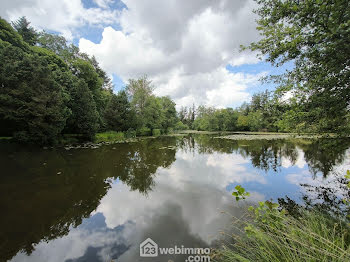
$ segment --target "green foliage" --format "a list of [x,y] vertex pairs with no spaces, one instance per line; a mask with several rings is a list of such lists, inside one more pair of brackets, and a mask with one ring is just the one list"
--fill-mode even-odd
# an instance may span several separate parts
[[[286,214],[286,210],[280,210],[278,209],[279,205],[280,204],[274,203],[268,200],[264,202],[260,201],[258,206],[256,207],[250,206],[248,209],[249,211],[254,213],[255,217],[255,222],[261,222],[265,224],[269,224],[272,225],[272,223],[277,222],[275,221],[281,222],[284,218]],[[246,227],[245,230],[247,231]]]
[[[17,139],[22,141],[40,143],[53,143],[59,139],[60,134],[68,132],[82,135],[88,139],[92,139],[99,128],[105,129],[106,125],[104,117],[107,105],[112,96],[110,85],[110,80],[104,71],[99,66],[94,57],[90,58],[85,54],[81,53],[76,46],[67,44],[66,40],[62,37],[42,32],[38,35],[29,25],[28,21],[23,17],[13,24],[18,33],[4,20],[0,18],[0,56],[4,65],[0,69],[0,87],[0,98],[2,102],[0,108],[1,135],[13,135]],[[127,101],[126,94],[123,101]],[[38,41],[38,46],[33,46]]]
[[282,102],[276,97],[272,97],[268,91],[254,94],[250,103],[243,103],[242,106],[236,109],[229,108],[223,109],[207,108],[203,106],[199,106],[196,111],[197,113],[196,117],[192,125],[192,128],[204,131],[275,131],[273,132],[279,131],[278,127],[283,127],[282,123],[278,125],[279,122],[283,116],[283,114],[290,106]]
[[[347,182],[348,181],[346,185],[349,189],[350,191],[350,170],[347,170],[345,177],[346,180],[347,178]],[[350,208],[350,199],[343,199],[343,202],[349,206]],[[348,218],[350,218],[350,214],[348,214]]]
[[196,128],[193,126],[196,116],[198,113],[196,109],[194,103],[192,107],[184,107],[182,106],[178,114],[179,119],[182,123],[186,125],[190,128]]
[[[346,118],[349,112],[350,91],[349,87],[350,81],[349,73],[350,59],[350,28],[349,24],[350,18],[350,2],[345,0],[335,1],[328,0],[322,1],[304,0],[306,1],[256,0],[258,7],[256,11],[259,18],[257,28],[262,36],[261,40],[250,45],[251,50],[260,52],[262,57],[266,57],[266,61],[278,66],[290,61],[294,62],[294,68],[282,75],[272,77],[279,85],[278,94],[282,95],[289,91],[293,92],[297,106],[302,108],[302,114],[293,110],[287,115],[291,118],[300,118],[302,125],[298,127],[307,130],[315,130],[319,132],[343,132],[347,127]],[[294,112],[298,113],[296,117],[292,116]],[[284,127],[285,123],[279,123]]]
[[35,45],[37,41],[38,35],[36,31],[33,27],[30,26],[30,23],[24,16],[13,22],[12,23],[13,28],[20,34],[25,42],[32,46],[34,46]]
[[146,76],[138,79],[130,79],[125,91],[120,91],[117,95],[112,92],[113,86],[109,77],[100,67],[96,59],[80,52],[78,47],[68,43],[63,37],[43,32],[37,33],[23,16],[17,21],[12,24],[18,33],[4,20],[0,19],[0,56],[4,65],[0,70],[1,83],[0,98],[2,102],[0,109],[0,135],[13,136],[18,140],[29,142],[52,143],[56,141],[63,141],[59,136],[65,134],[76,134],[87,139],[93,139],[98,131],[129,131],[127,136],[134,137],[136,132],[131,130],[138,129],[137,133],[143,135],[152,135],[151,129],[156,133],[172,130],[178,121],[174,102],[168,97],[157,97],[152,94],[153,86]]
[[71,117],[68,119],[67,128],[69,131],[84,135],[88,139],[92,139],[97,131],[98,129],[98,113],[96,109],[96,105],[91,91],[89,90],[88,86],[85,81],[79,80],[71,90],[71,99],[69,103],[69,108],[71,109],[72,113]]
[[188,126],[180,121],[178,121],[175,126],[174,129],[177,130],[188,130],[189,128]]
[[123,132],[109,131],[108,132],[98,133],[95,136],[95,142],[116,142],[125,140],[126,136]]
[[112,94],[104,113],[104,117],[107,125],[107,129],[117,131],[125,131],[130,128],[134,128],[135,118],[135,114],[131,107],[131,106],[128,100],[127,95],[125,91],[121,91],[116,95]]
[[154,88],[151,84],[151,81],[145,76],[138,79],[129,79],[129,82],[126,88],[127,93],[130,97],[132,106],[134,107],[137,114],[140,119],[142,119],[143,118],[147,100],[152,96],[152,91],[153,93]]
[[152,132],[152,136],[160,136],[161,134],[161,130],[159,129],[153,129]]
[[49,50],[53,52],[61,57],[65,57],[66,54],[67,56],[69,52],[68,50],[68,46],[66,40],[63,36],[56,35],[47,33],[43,31],[39,33],[38,38],[38,42],[39,46],[45,49]]
[[130,128],[130,129],[127,130],[125,134],[125,137],[128,138],[135,138],[137,133],[136,132],[135,130]]
[[15,46],[10,45],[0,49],[0,59],[4,65],[0,67],[0,85],[2,86],[0,90],[0,99],[1,103],[0,110],[0,121],[8,127],[6,131],[13,134],[17,133],[15,137],[25,142],[48,143],[53,143],[65,126],[66,120],[69,115],[69,111],[66,105],[66,97],[64,92],[64,88],[56,79],[56,74],[50,70],[50,62],[48,58],[34,53],[27,53]]
[[168,97],[160,97],[159,99],[161,107],[161,114],[162,112],[161,119],[161,125],[162,129],[166,131],[167,130],[170,128],[173,128],[177,122],[178,118],[177,119],[177,114],[175,106],[176,105],[174,101],[173,101]]
[[4,47],[7,43],[23,50],[24,51],[29,50],[29,45],[25,42],[24,42],[22,37],[12,28],[10,24],[0,17],[0,48]]
[[249,130],[249,121],[248,116],[244,115],[239,115],[237,121],[237,126],[239,130]]
[[240,185],[238,185],[234,188],[238,191],[234,191],[232,194],[234,197],[235,195],[236,201],[238,201],[242,199],[246,199],[247,196],[250,196],[250,193],[245,191],[245,189]]
[[[316,209],[307,210],[302,207],[296,206],[294,211],[299,216],[293,216],[289,214],[283,209],[279,209],[279,205],[270,201],[260,202],[257,207],[249,207],[250,214],[246,216],[244,221],[236,219],[233,224],[239,235],[233,234],[232,244],[227,246],[225,245],[215,253],[216,261],[282,261],[348,261],[350,258],[350,225],[347,225],[343,220],[330,215],[326,213],[322,213]],[[246,192],[241,186],[237,186],[235,195],[238,202]],[[350,176],[350,171],[346,176]],[[240,230],[244,227],[244,231]]]
[[252,131],[258,131],[264,128],[265,128],[263,116],[262,112],[259,109],[258,111],[252,112],[249,113],[247,117],[248,117],[248,122],[249,130]]
[[[129,82],[126,88],[127,93],[131,102],[131,106],[136,114],[136,126],[138,129],[138,134],[141,129],[148,128],[149,130],[156,129],[160,129],[164,132],[167,132],[168,129],[174,128],[178,120],[174,102],[168,97],[157,97],[153,95],[153,91],[154,87],[151,85],[151,81],[145,76],[138,79],[129,79]],[[142,134],[145,135],[150,135],[148,134]]]
[[142,122],[140,119],[141,123],[150,129],[157,128],[161,128],[162,126],[163,118],[162,111],[162,107],[160,101],[160,99],[154,96],[152,96],[147,99],[145,104],[144,106],[143,117]]
[[[350,170],[347,170],[345,177],[346,179],[350,180],[350,174]],[[349,181],[347,185],[347,186],[350,190],[350,181]]]
[[151,129],[147,127],[142,127],[138,129],[137,128],[137,132],[136,130],[138,136],[150,136],[152,133]]
[[234,221],[238,227],[245,226],[245,231],[240,235],[233,235],[234,243],[218,251],[218,261],[267,261],[287,261],[291,262],[300,261],[348,261],[350,258],[349,238],[350,228],[340,220],[315,210],[310,211],[300,210],[301,217],[298,219],[288,215],[281,215],[275,208],[272,212],[268,211],[268,224],[264,219],[255,221],[254,223],[239,221]]

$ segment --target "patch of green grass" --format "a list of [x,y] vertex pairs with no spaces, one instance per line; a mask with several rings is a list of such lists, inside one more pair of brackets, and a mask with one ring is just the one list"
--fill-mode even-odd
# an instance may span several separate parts
[[234,224],[235,229],[240,233],[233,234],[231,244],[226,244],[216,251],[215,256],[215,261],[225,262],[238,261],[244,262],[253,261],[251,262],[259,261],[263,262],[267,261],[286,262],[311,261],[350,261],[350,227],[342,220],[316,210],[308,210],[302,209],[298,218],[279,212],[270,212],[268,218],[264,215],[263,219],[255,220],[248,222],[237,219]]
[[125,139],[125,134],[122,132],[110,131],[106,131],[108,132],[98,133],[96,134],[95,138],[95,142],[111,142],[124,141]]
[[0,137],[0,140],[11,140],[13,138],[11,137]]

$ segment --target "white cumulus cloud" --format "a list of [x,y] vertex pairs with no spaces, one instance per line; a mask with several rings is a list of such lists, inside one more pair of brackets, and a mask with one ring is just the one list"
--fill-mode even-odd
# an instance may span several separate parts
[[[226,69],[227,65],[238,66],[246,64],[254,64],[259,62],[255,53],[249,52],[239,53],[240,45],[246,45],[258,39],[259,35],[256,29],[255,16],[253,12],[256,3],[252,0],[191,0],[149,0],[145,1],[133,0],[125,0],[121,3],[116,0],[92,0],[94,7],[86,5],[85,0],[63,0],[59,1],[45,0],[2,0],[0,15],[8,20],[14,20],[21,16],[26,16],[34,27],[60,33],[69,40],[79,39],[79,46],[82,51],[95,56],[102,66],[110,75],[114,74],[118,76],[125,82],[130,78],[135,78],[147,74],[153,82],[157,95],[169,95],[179,105],[203,104],[216,107],[236,106],[250,99],[248,90],[258,84],[258,80],[262,73],[250,74],[233,73]],[[95,39],[80,38],[87,25],[103,29],[102,38],[97,44]],[[126,7],[116,9],[116,5]]]
[[81,0],[62,0],[58,1],[46,0],[3,0],[1,3],[0,16],[12,22],[22,16],[26,16],[27,18],[35,28],[49,30],[57,32],[61,34],[69,40],[79,37],[79,28],[85,25],[91,25],[100,26],[104,24],[109,24],[117,22],[119,11],[101,8],[100,7],[105,6],[111,1],[109,0],[96,0],[96,3],[100,6],[99,8],[85,8]]
[[153,81],[157,95],[169,95],[179,105],[205,104],[216,107],[236,106],[250,98],[247,89],[257,84],[261,75],[250,75],[233,73],[225,68],[229,64],[234,66],[257,63],[256,54],[248,52],[239,53],[240,44],[248,44],[258,38],[252,11],[255,4],[251,1],[204,1],[165,1],[155,0],[145,1],[125,0],[124,2],[127,8],[121,11],[119,22],[122,29],[116,30],[111,27],[106,27],[103,32],[101,41],[97,44],[87,39],[80,39],[79,46],[82,51],[97,57],[104,69],[111,73],[117,74],[125,82],[130,78],[134,78],[147,74]]

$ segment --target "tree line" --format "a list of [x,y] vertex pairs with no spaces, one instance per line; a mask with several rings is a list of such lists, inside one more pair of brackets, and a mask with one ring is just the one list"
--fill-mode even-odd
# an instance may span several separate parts
[[141,135],[148,135],[169,132],[177,122],[177,116],[174,102],[169,97],[158,97],[153,94],[153,86],[146,76],[138,79],[130,79],[126,87],[117,94],[113,93],[113,85],[111,80],[101,68],[95,58],[81,52],[78,47],[68,43],[64,37],[42,31],[37,33],[24,16],[10,25],[5,19],[0,19],[0,135],[5,136],[11,136],[18,141],[45,144],[55,143],[59,137],[65,134],[77,134],[86,139],[92,140],[97,132],[101,132],[109,130],[120,131],[126,131],[130,130]]
[[202,105],[197,107],[182,107],[179,112],[179,117],[183,125],[182,129],[193,129],[203,131],[259,131],[282,132],[290,132],[301,131],[308,132],[304,129],[298,129],[298,127],[292,125],[288,116],[293,108],[292,102],[281,99],[272,92],[265,90],[264,92],[260,92],[253,94],[250,102],[244,102],[239,108],[225,108],[219,109],[212,107],[207,107]]
[[184,116],[184,124],[191,128],[214,131],[219,130],[245,130],[256,131],[260,130],[289,132],[336,133],[348,135],[350,131],[350,11],[350,1],[342,0],[337,1],[329,0],[320,1],[312,0],[255,0],[257,8],[253,11],[257,14],[257,29],[261,36],[260,40],[242,48],[258,52],[260,54],[260,58],[278,67],[287,63],[292,63],[293,67],[281,74],[268,76],[265,80],[274,82],[278,86],[273,94],[266,92],[254,95],[251,102],[235,110],[229,108],[225,109],[217,109],[201,107],[197,108],[197,114],[195,121],[193,115],[193,108],[181,109]]
[[196,108],[194,105],[190,108],[182,107],[179,112],[180,119],[185,126],[184,128],[193,129],[203,131],[283,131],[288,131],[283,129],[283,114],[288,108],[287,103],[283,103],[277,102],[277,99],[272,96],[271,92],[265,91],[266,92],[257,93],[252,96],[251,102],[247,103],[246,102],[236,109],[230,108],[217,109],[212,107],[208,107],[201,105]]
[[[264,59],[277,67],[287,62],[293,62],[294,67],[283,74],[270,77],[278,86],[275,92],[262,92],[253,95],[251,101],[236,108],[217,109],[204,106],[182,107],[177,113],[174,102],[168,97],[154,96],[152,83],[146,76],[136,79],[130,79],[124,89],[115,94],[111,80],[101,68],[95,58],[81,52],[78,47],[68,43],[64,37],[42,31],[37,33],[24,16],[11,24],[0,18],[0,136],[11,136],[19,141],[45,144],[54,143],[64,134],[78,134],[87,139],[93,140],[96,133],[112,130],[117,131],[129,131],[138,135],[146,135],[166,133],[173,130],[190,129],[214,131],[256,131],[338,133],[348,134],[350,129],[350,52],[349,48],[350,32],[349,28],[350,8],[348,1],[266,1],[256,0],[258,7],[255,11],[258,16],[258,29],[262,36],[261,40],[243,48],[259,51]],[[292,98],[286,100],[286,93]]]

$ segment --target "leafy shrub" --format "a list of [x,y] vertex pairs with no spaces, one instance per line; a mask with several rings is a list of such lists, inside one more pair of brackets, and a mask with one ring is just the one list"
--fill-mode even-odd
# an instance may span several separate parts
[[161,134],[161,130],[159,129],[153,129],[152,131],[152,135],[155,136],[160,136]]
[[16,141],[21,142],[27,142],[31,139],[30,138],[27,132],[25,131],[17,131],[19,132],[15,132],[13,135],[13,139]]
[[174,133],[174,129],[169,127],[166,131],[166,134],[170,134]]
[[180,121],[178,121],[175,126],[175,130],[187,130],[189,129],[188,125],[185,124]]
[[128,138],[135,138],[136,136],[136,131],[133,129],[128,129],[125,134],[125,137]]
[[137,135],[140,136],[150,136],[152,133],[151,129],[146,127],[141,127],[141,128],[137,130]]

